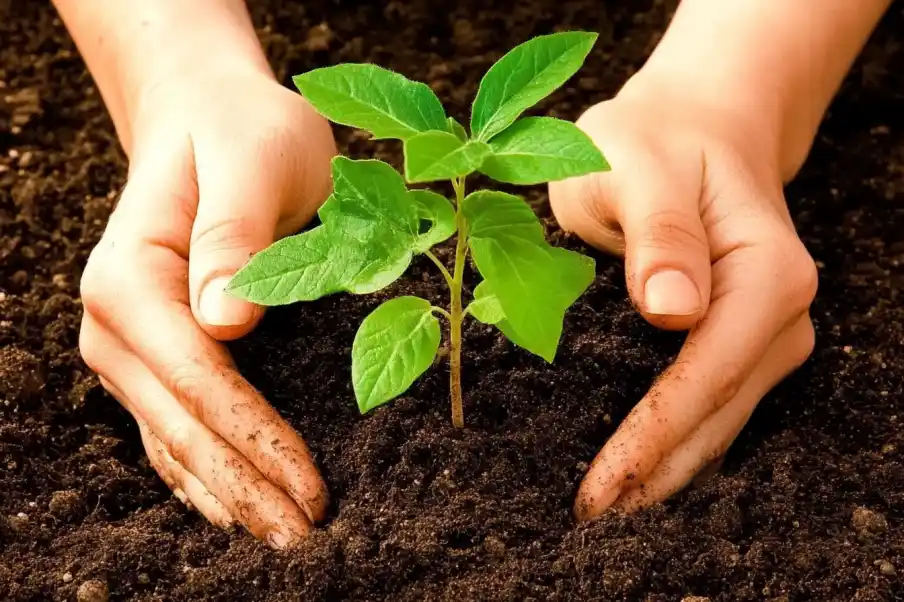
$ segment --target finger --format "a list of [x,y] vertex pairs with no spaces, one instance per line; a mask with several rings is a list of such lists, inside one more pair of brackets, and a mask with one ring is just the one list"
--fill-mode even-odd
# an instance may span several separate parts
[[152,465],[162,467],[170,477],[172,483],[171,488],[180,500],[187,505],[196,509],[211,523],[222,528],[227,528],[235,522],[232,516],[222,503],[193,475],[172,458],[162,441],[152,434],[142,419],[139,423],[140,433]]
[[[624,421],[597,457],[580,488],[575,510],[580,517],[592,517],[608,507],[625,491],[647,478],[655,466],[709,416],[733,399],[779,333],[807,310],[815,287],[815,272],[798,280],[786,276],[799,270],[794,264],[810,257],[789,242],[775,240],[769,245],[755,245],[738,249],[714,264],[714,281],[718,282],[708,314],[690,334],[675,363],[669,367]],[[804,262],[799,269],[808,270]]]
[[199,327],[189,306],[189,295],[185,284],[187,276],[187,246],[179,236],[141,217],[129,219],[128,210],[144,215],[138,195],[149,192],[162,201],[160,212],[178,215],[178,210],[167,205],[167,191],[158,187],[156,181],[136,172],[122,198],[120,227],[109,227],[94,253],[81,283],[86,314],[93,316],[122,341],[196,420],[227,441],[269,479],[283,489],[302,507],[312,522],[323,520],[328,504],[326,489],[308,449],[300,437],[236,370],[227,351]]
[[121,390],[106,378],[100,376],[101,385],[126,409],[130,412],[137,423],[141,437],[151,465],[177,498],[190,508],[195,508],[212,524],[224,528],[229,526],[235,521],[225,507],[199,481],[170,456],[164,445],[150,430],[147,424]]
[[711,279],[711,258],[705,230],[700,217],[700,203],[704,174],[702,158],[683,147],[673,148],[662,145],[686,144],[681,138],[677,141],[639,139],[636,131],[626,131],[624,124],[614,119],[619,116],[602,103],[586,114],[577,122],[605,152],[613,167],[611,172],[595,173],[550,185],[550,202],[562,228],[574,231],[591,244],[608,251],[625,254],[627,283],[632,300],[648,321],[661,328],[686,329],[696,324],[706,311],[710,299]]
[[[314,120],[291,130],[283,128],[266,131],[252,144],[224,144],[220,141],[198,140],[194,148],[200,200],[191,238],[189,281],[193,311],[198,321],[212,337],[222,340],[234,339],[250,331],[262,315],[262,308],[226,293],[225,288],[232,276],[256,253],[270,245],[277,237],[286,235],[308,222],[325,198],[327,188],[321,184],[329,179],[329,165],[312,157],[320,155],[319,149],[308,150],[296,138],[299,131],[312,130]],[[315,145],[320,141],[310,140],[306,144]],[[297,104],[304,101],[292,97]]]
[[[291,545],[310,530],[310,523],[306,515],[287,494],[264,477],[240,453],[191,417],[135,356],[122,349],[117,353],[114,374],[108,372],[105,378],[112,384],[111,388],[129,404],[129,409],[162,444],[162,449],[151,447],[157,453],[156,457],[171,459],[160,463],[175,488],[179,489],[200,509],[210,510],[213,504],[202,494],[206,490],[227,509],[229,515],[236,518],[254,535],[279,547]],[[182,466],[185,472],[195,475],[202,485],[201,489],[174,469]],[[108,338],[105,346],[109,349],[116,349],[116,342]]]
[[776,384],[799,366],[812,352],[814,332],[808,316],[804,316],[773,342],[767,354],[738,392],[734,399],[701,424],[688,438],[680,444],[656,467],[648,478],[622,495],[614,506],[626,511],[635,511],[664,500],[683,488],[712,463],[722,458],[744,426],[758,403]]
[[700,182],[702,178],[702,164],[696,172],[680,173],[680,164],[666,167],[665,163],[649,160],[644,162],[650,175],[645,178],[630,178],[624,181],[617,206],[619,215],[618,220],[625,237],[626,278],[630,296],[644,317],[655,326],[672,329],[686,329],[697,323],[709,306],[711,283],[711,259],[706,233],[700,218]]

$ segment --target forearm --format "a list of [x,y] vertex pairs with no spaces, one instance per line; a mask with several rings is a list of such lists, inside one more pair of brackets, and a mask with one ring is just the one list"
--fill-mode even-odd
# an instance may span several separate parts
[[751,120],[772,132],[780,170],[785,179],[791,179],[805,158],[824,113],[848,69],[891,0],[683,0],[665,36],[639,75],[672,83],[671,89],[699,95],[702,100],[729,107],[742,118]]
[[143,96],[148,90],[170,78],[200,73],[226,65],[233,69],[269,70],[242,0],[53,0],[85,60],[98,86],[114,122],[126,152],[130,150],[133,119]]

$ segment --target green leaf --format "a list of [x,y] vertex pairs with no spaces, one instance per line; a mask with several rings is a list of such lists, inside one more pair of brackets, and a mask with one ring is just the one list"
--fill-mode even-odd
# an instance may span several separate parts
[[478,140],[487,141],[513,123],[522,112],[532,106],[558,88],[579,69],[596,40],[598,34],[578,31],[552,34],[534,38],[514,48],[491,67],[482,80],[472,108],[471,133]]
[[[279,305],[297,301],[310,301],[342,290],[342,283],[348,275],[344,272],[354,259],[351,252],[344,258],[339,255],[349,250],[347,246],[337,252],[327,230],[321,226],[307,232],[282,239],[254,256],[249,263],[237,272],[228,285],[228,292],[245,299],[263,305]],[[334,260],[329,262],[331,254]]]
[[371,64],[342,64],[315,70],[293,77],[294,84],[319,113],[334,122],[370,131],[375,138],[396,138],[404,140],[419,132],[446,128],[445,112],[438,98],[426,84],[412,81],[399,74]]
[[484,324],[493,325],[505,319],[505,316],[497,297],[492,293],[490,285],[486,281],[482,281],[474,288],[474,300],[468,305],[467,310],[473,317]]
[[449,132],[454,134],[464,143],[469,140],[469,136],[467,132],[463,126],[453,117],[449,117],[447,120],[447,128]]
[[444,131],[432,131],[419,134],[406,140],[404,145],[405,165],[405,177],[410,182],[426,182],[440,180],[447,180],[472,173],[478,169],[490,152],[489,146],[482,142],[473,141],[463,142],[455,135]]
[[498,299],[487,281],[481,281],[474,290],[474,300],[469,306],[469,311],[475,318],[484,323],[494,325],[513,343],[528,350],[530,344],[522,339],[507,320]]
[[594,279],[594,263],[592,259],[577,253],[549,245],[545,240],[542,226],[529,207],[519,197],[496,191],[480,191],[466,197],[462,209],[469,228],[469,244],[476,266],[498,300],[508,325],[517,337],[517,344],[549,361],[553,361],[561,334],[564,314]]
[[435,245],[448,239],[457,231],[455,210],[451,203],[443,196],[428,190],[418,189],[409,191],[410,196],[417,206],[420,219],[431,222],[431,228],[419,236],[414,249],[418,252],[425,252]]
[[[380,290],[398,279],[407,268],[415,252],[420,252],[430,240],[442,240],[448,229],[448,212],[444,213],[437,201],[422,191],[408,192],[400,175],[387,164],[375,160],[357,161],[337,156],[332,163],[334,192],[318,212],[323,225],[307,232],[281,240],[255,255],[233,278],[228,289],[234,295],[262,305],[278,305],[312,300],[341,291],[364,294]],[[434,225],[424,235],[419,231],[422,218],[432,221]]]
[[355,395],[362,415],[406,391],[417,378],[431,366],[438,350],[441,336],[439,323],[429,302],[418,297],[404,296],[384,302],[362,322],[353,342],[352,355],[352,378]]
[[488,142],[493,152],[485,159],[479,171],[498,181],[514,184],[528,185],[565,179],[593,172],[609,170],[609,166],[599,149],[583,131],[571,122],[545,117],[529,117],[516,122]]

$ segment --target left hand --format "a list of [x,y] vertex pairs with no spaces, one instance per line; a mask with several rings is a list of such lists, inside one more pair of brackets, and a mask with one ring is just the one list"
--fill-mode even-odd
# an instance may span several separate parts
[[711,105],[680,96],[680,91],[656,92],[640,86],[592,108],[577,122],[601,147],[612,164],[612,171],[551,184],[550,199],[559,223],[601,249],[625,255],[628,290],[633,301],[650,324],[669,329],[691,329],[677,360],[663,373],[598,454],[580,488],[575,509],[579,518],[591,518],[612,507],[631,511],[663,500],[686,485],[700,471],[720,459],[738,434],[762,396],[810,355],[815,334],[807,312],[816,289],[816,266],[796,234],[782,194],[782,179],[768,138],[757,125]]

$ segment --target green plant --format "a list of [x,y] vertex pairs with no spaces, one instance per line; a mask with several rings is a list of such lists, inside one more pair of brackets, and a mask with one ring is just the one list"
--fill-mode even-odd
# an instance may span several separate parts
[[[404,142],[404,179],[387,163],[338,157],[332,162],[333,193],[319,211],[320,225],[299,235],[286,238],[255,255],[233,278],[227,290],[257,304],[276,305],[312,300],[341,291],[357,294],[371,293],[390,285],[404,273],[415,254],[424,254],[440,269],[451,291],[448,310],[409,295],[385,301],[362,322],[352,346],[352,380],[359,408],[363,414],[403,393],[433,362],[442,339],[437,314],[449,321],[450,388],[453,424],[462,428],[461,367],[461,327],[466,315],[495,326],[517,345],[552,362],[561,336],[564,313],[590,285],[595,273],[592,258],[547,244],[542,225],[528,205],[520,198],[503,192],[482,190],[466,195],[465,178],[476,171],[506,184],[536,184],[609,169],[605,159],[591,140],[572,123],[548,117],[518,118],[527,109],[558,88],[579,69],[596,40],[596,33],[568,32],[534,38],[507,53],[484,75],[472,107],[471,134],[446,113],[430,87],[371,64],[345,64],[319,69],[294,77],[295,84],[317,111],[334,122],[367,130],[377,139],[396,138]],[[462,307],[463,272],[469,252],[483,280],[475,287],[470,305]],[[429,249],[458,233],[451,272]],[[455,194],[454,202],[426,189],[408,189],[405,184],[450,180]]]

